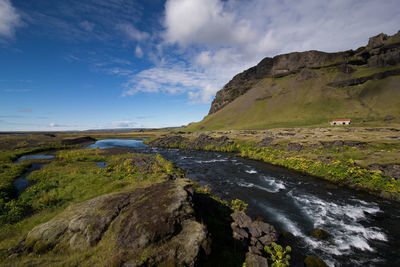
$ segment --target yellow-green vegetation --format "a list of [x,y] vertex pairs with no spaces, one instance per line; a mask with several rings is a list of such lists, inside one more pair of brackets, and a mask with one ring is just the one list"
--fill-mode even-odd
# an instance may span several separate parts
[[292,252],[291,251],[291,247],[287,245],[285,249],[284,249],[279,245],[274,242],[272,242],[271,246],[265,246],[264,248],[265,250],[269,255],[272,262],[271,266],[274,267],[284,267],[289,266],[290,255],[288,253]]
[[286,167],[294,170],[324,178],[339,184],[354,186],[354,187],[366,189],[367,191],[375,193],[387,198],[393,197],[398,198],[400,197],[400,181],[394,179],[386,176],[379,170],[370,170],[359,166],[355,164],[353,159],[340,159],[328,162],[320,160],[309,159],[301,155],[292,155],[295,153],[290,153],[279,149],[269,148],[261,148],[249,145],[240,145],[238,146],[241,156],[264,161],[272,164]]
[[[35,226],[52,218],[71,204],[81,202],[107,193],[124,190],[128,190],[141,187],[145,187],[164,180],[167,176],[175,174],[182,175],[181,171],[175,168],[173,164],[158,156],[128,153],[122,154],[115,154],[97,149],[81,149],[77,150],[63,150],[58,152],[56,158],[43,168],[31,173],[27,179],[34,184],[29,187],[17,198],[12,193],[12,181],[26,170],[30,163],[21,163],[17,164],[5,162],[1,162],[0,169],[1,186],[0,213],[0,251],[15,245]],[[106,168],[101,168],[95,164],[100,161],[108,163]]]
[[236,211],[240,211],[245,212],[247,209],[248,204],[243,201],[239,199],[236,199],[231,201],[231,206],[232,210],[236,212]]
[[[323,129],[316,131],[308,128],[304,130],[289,130],[267,133],[276,136],[286,136],[282,138],[276,138],[280,141],[273,141],[272,145],[260,146],[255,139],[262,137],[262,133],[254,131],[249,134],[231,131],[225,132],[231,141],[220,144],[209,145],[202,147],[194,147],[197,149],[236,153],[243,157],[263,161],[275,165],[281,166],[328,180],[338,184],[360,189],[384,198],[398,200],[400,199],[400,181],[385,174],[380,170],[371,169],[367,166],[372,163],[379,164],[399,164],[400,148],[400,143],[395,141],[389,141],[395,133],[391,130],[379,129],[369,128],[356,132],[350,128],[332,131],[328,129]],[[347,146],[343,140],[339,146],[323,146],[322,142],[334,143],[330,137],[337,135],[344,137],[361,139],[366,141],[358,141],[360,146]],[[196,134],[185,134],[185,139],[180,143],[173,143],[171,147],[184,149],[189,147]],[[291,140],[301,142],[308,141],[301,145],[301,150],[295,151],[286,149]],[[315,142],[315,135],[318,135],[322,143]],[[218,137],[221,133],[214,132],[212,136]],[[310,138],[306,139],[309,133]],[[297,137],[296,131],[299,132]]]
[[[220,110],[207,116],[200,122],[191,124],[182,130],[191,131],[197,131],[230,129],[260,129],[286,127],[314,126],[328,126],[330,121],[334,119],[350,118],[353,125],[373,125],[377,126],[388,125],[400,125],[400,97],[397,89],[400,84],[400,76],[394,76],[379,80],[371,80],[359,85],[340,88],[332,87],[326,84],[336,81],[351,79],[397,68],[390,66],[386,67],[368,68],[361,66],[353,66],[355,73],[345,74],[337,70],[337,67],[325,68],[314,70],[308,70],[316,76],[309,79],[302,79],[302,72],[280,78],[265,78],[257,81],[253,87],[243,95],[238,97]],[[393,116],[393,120],[384,120],[387,116]]]

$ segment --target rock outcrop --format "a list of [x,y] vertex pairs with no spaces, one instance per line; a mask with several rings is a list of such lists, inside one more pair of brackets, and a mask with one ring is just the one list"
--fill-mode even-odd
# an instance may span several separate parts
[[60,142],[64,145],[74,145],[90,143],[97,141],[96,139],[89,136],[84,136],[86,137],[81,137],[69,139],[64,139]]
[[400,179],[400,164],[389,164],[385,165],[373,164],[369,166],[369,168],[375,170],[379,170],[383,172],[386,175],[390,177],[392,177],[398,180]]
[[237,242],[239,246],[248,247],[248,252],[246,255],[246,266],[256,267],[261,266],[268,266],[267,261],[265,257],[263,257],[264,251],[264,247],[269,245],[277,240],[277,232],[273,226],[261,221],[254,221],[248,216],[244,213],[240,211],[235,211],[231,216],[233,220],[231,226],[233,233],[234,238]]
[[[178,179],[173,181],[166,181],[146,188],[105,195],[68,207],[65,211],[51,220],[32,229],[18,246],[9,250],[10,255],[39,254],[56,253],[60,255],[67,255],[83,253],[95,248],[98,259],[90,259],[96,264],[111,266],[154,266],[161,263],[173,265],[195,266],[201,256],[210,253],[210,242],[205,226],[196,221],[191,199],[194,192],[187,179]],[[46,264],[45,256],[40,264]]]
[[188,138],[183,137],[180,135],[166,135],[153,140],[148,143],[152,146],[159,147],[184,147],[190,149],[205,149],[211,146],[217,148],[228,145],[233,144],[232,140],[225,136],[221,136],[217,138],[214,138],[206,134],[201,134],[193,140],[189,140]]
[[[352,50],[335,53],[327,53],[319,51],[311,51],[290,53],[276,56],[272,58],[268,57],[263,59],[255,66],[238,74],[221,89],[217,94],[211,105],[209,114],[213,114],[227,105],[238,97],[244,94],[252,88],[261,79],[271,77],[277,78],[301,72],[297,81],[304,81],[319,76],[311,70],[316,69],[337,67],[337,71],[345,74],[349,74],[355,71],[351,66],[364,66],[368,68],[391,66],[400,64],[400,31],[391,37],[383,33],[370,38],[367,46],[361,47],[354,51]],[[382,79],[391,76],[400,74],[397,69],[392,71],[379,73],[358,78],[336,81],[328,85],[336,87],[350,86],[360,84],[370,80]]]

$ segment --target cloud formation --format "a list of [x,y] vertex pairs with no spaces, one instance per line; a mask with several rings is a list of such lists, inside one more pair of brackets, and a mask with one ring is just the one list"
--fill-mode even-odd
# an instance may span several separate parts
[[21,17],[20,16],[17,11],[12,5],[12,3],[8,0],[0,0],[0,41],[2,37],[3,38],[13,38],[17,27],[22,25]]
[[125,23],[124,24],[120,24],[116,26],[117,29],[123,32],[126,36],[132,40],[140,42],[145,40],[149,38],[150,36],[150,34],[146,32],[138,30],[138,29],[131,24]]
[[[202,102],[209,102],[214,94],[237,73],[257,64],[263,57],[296,51],[319,50],[330,52],[357,48],[367,43],[368,38],[381,32],[392,34],[396,32],[400,24],[400,14],[398,10],[398,2],[394,0],[381,1],[377,0],[352,1],[304,0],[294,1],[268,0],[249,0],[245,2],[238,0],[167,0],[165,7],[164,31],[161,33],[164,56],[160,56],[163,61],[160,65],[140,72],[131,78],[125,85],[124,95],[131,95],[137,92],[153,92],[186,93],[190,99]],[[181,60],[165,56],[166,53],[178,55]]]

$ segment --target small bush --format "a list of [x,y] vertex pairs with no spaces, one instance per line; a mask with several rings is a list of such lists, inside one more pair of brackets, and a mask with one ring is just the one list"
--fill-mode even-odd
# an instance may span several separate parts
[[274,267],[284,267],[289,266],[290,255],[287,253],[291,252],[291,247],[287,245],[285,249],[284,249],[279,245],[273,242],[270,246],[265,246],[264,249],[270,256],[270,258],[272,262],[271,266]]
[[236,211],[240,211],[245,212],[247,209],[248,204],[247,204],[243,201],[239,199],[234,199],[236,200],[232,200],[231,205],[232,210],[236,212]]

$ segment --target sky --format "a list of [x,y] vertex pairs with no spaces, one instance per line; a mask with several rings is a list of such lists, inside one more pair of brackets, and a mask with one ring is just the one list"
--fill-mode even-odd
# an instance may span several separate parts
[[400,6],[397,0],[174,0],[0,0],[0,131],[51,131],[119,128],[142,128],[179,126],[201,120],[208,112],[215,93],[235,75],[257,64],[261,59],[288,52],[314,50],[332,52],[354,49],[367,44],[368,38],[383,32],[391,35],[400,30]]

